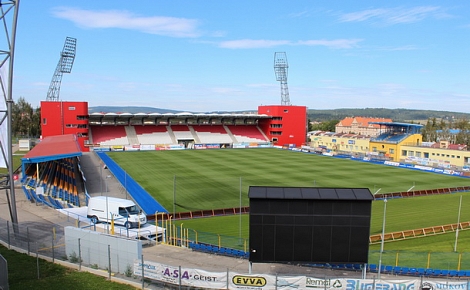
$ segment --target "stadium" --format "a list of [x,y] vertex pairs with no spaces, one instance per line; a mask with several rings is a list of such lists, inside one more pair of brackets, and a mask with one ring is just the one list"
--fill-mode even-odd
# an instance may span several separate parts
[[[412,276],[406,287],[423,287],[423,279],[461,279],[470,277],[470,259],[466,255],[470,212],[462,200],[469,190],[465,171],[435,169],[415,158],[412,164],[402,164],[399,159],[407,147],[422,144],[421,125],[378,121],[382,133],[361,146],[358,154],[351,149],[360,146],[347,134],[312,144],[307,137],[307,107],[293,106],[284,94],[281,105],[259,106],[256,113],[203,113],[107,112],[89,113],[87,102],[66,102],[52,96],[41,103],[42,141],[23,157],[19,182],[25,197],[30,203],[54,209],[76,221],[76,225],[64,227],[64,254],[73,261],[83,261],[87,265],[119,273],[123,270],[148,280],[182,285],[204,288],[250,289],[254,287],[276,288],[280,286],[295,289],[330,285],[332,279],[318,279],[305,272],[297,276],[274,276],[269,271],[252,276],[252,263],[277,263],[302,265],[306,269],[348,271],[356,283],[373,283],[383,275]],[[249,274],[213,273],[201,275],[198,267],[184,271],[174,265],[157,263],[149,248],[170,246],[190,250],[191,256],[200,253],[249,261]],[[105,202],[106,209],[94,208],[109,215],[108,198],[123,197],[136,203],[146,217],[139,220],[137,230],[112,212],[110,223],[100,223],[98,218],[87,213],[89,198],[98,197]],[[436,253],[402,250],[412,248],[417,243],[441,251]],[[286,76],[282,78],[283,66],[275,66],[275,72],[287,92]],[[334,276],[334,288],[343,288],[351,282]],[[448,251],[449,233],[456,236],[453,251]],[[422,220],[422,210],[441,213]],[[459,231],[463,231],[458,252],[457,245]],[[394,287],[402,282],[380,282]],[[455,283],[455,287],[463,287],[461,282],[444,282]],[[457,210],[455,197],[461,198]],[[435,288],[445,284],[437,280]],[[107,187],[113,179],[117,185]],[[455,214],[458,210],[458,220],[455,224]],[[384,253],[384,243],[390,251]],[[50,249],[54,258],[53,244]]]
[[[466,258],[464,249],[456,257],[458,233],[470,227],[467,207],[460,202],[469,189],[464,171],[435,169],[417,159],[410,164],[399,162],[407,147],[422,144],[421,125],[378,121],[382,133],[365,143],[347,136],[334,136],[324,143],[309,142],[307,135],[307,107],[291,105],[287,95],[283,93],[281,105],[259,106],[256,113],[165,113],[89,112],[88,103],[60,101],[54,95],[41,103],[42,140],[22,158],[20,185],[26,200],[55,210],[76,220],[76,227],[64,226],[65,257],[114,272],[128,271],[145,279],[177,285],[180,269],[168,270],[170,266],[156,263],[153,257],[143,260],[144,246],[172,246],[206,254],[248,260],[250,265],[266,263],[300,264],[308,269],[346,270],[362,278],[381,278],[381,274],[449,279],[470,277],[470,258]],[[144,223],[133,229],[128,221],[115,220],[125,226],[116,226],[113,212],[110,223],[100,223],[97,217],[87,213],[89,198],[104,196],[106,208],[93,209],[108,213],[108,197],[124,197],[135,202],[145,215],[142,221],[153,220],[154,224]],[[270,273],[262,273],[263,277],[223,273],[201,284],[196,268],[194,274],[185,276],[185,282],[205,288],[224,288],[219,282],[230,288],[260,286],[278,287],[279,280]],[[433,244],[444,236],[447,244],[450,232],[457,234],[452,252],[444,245],[440,253],[402,252],[403,244],[412,244],[424,237]],[[303,274],[299,277],[285,277],[281,280],[297,288],[328,284]],[[440,213],[424,220],[412,213],[432,209]],[[458,220],[455,224],[455,197],[460,197]],[[386,253],[383,249],[385,242],[393,244],[396,250]],[[462,232],[460,248],[466,248],[466,232]],[[119,185],[108,191],[108,185],[113,179]],[[410,285],[422,285],[422,280],[411,280]],[[275,64],[275,71],[282,74],[283,69]],[[387,203],[393,212],[386,215]],[[286,82],[281,75],[281,91]],[[385,221],[388,216],[389,224],[385,233]],[[384,201],[383,211],[380,204],[373,201]],[[352,151],[356,147],[361,147],[360,152]],[[110,265],[108,260],[119,261]],[[435,243],[428,248],[437,249]],[[54,245],[50,249],[54,257]],[[380,251],[374,250],[380,244]]]
[[[46,101],[41,104],[43,140],[22,158],[22,188],[28,200],[63,211],[84,207],[90,197],[103,194],[103,183],[107,187],[111,174],[121,185],[118,193],[132,199],[141,207],[150,220],[155,220],[157,227],[155,240],[160,244],[189,248],[196,251],[245,259],[249,258],[247,218],[249,211],[248,192],[251,186],[273,186],[299,188],[368,188],[378,201],[389,199],[390,206],[397,200],[402,200],[402,208],[407,196],[417,200],[423,196],[440,199],[429,204],[423,202],[429,208],[449,202],[449,196],[464,195],[468,190],[468,180],[455,174],[439,174],[418,170],[403,169],[379,159],[351,161],[353,156],[338,156],[332,157],[312,149],[306,139],[306,108],[294,106],[261,106],[256,114],[136,113],[88,113],[87,102],[64,102]],[[381,243],[443,233],[455,232],[469,227],[468,223],[461,222],[457,225],[454,218],[456,209],[452,208],[441,217],[436,216],[411,228],[389,226],[386,234],[380,234],[381,220],[373,219],[368,237],[372,249]],[[396,252],[384,254],[382,266],[372,261],[367,269],[370,273],[455,278],[467,277],[465,258],[454,269],[441,270],[444,266],[424,262],[417,266],[397,262]],[[225,226],[217,228],[217,233],[206,233],[204,227],[198,230],[199,217],[208,217]],[[410,127],[399,139],[405,143],[420,137],[415,124],[386,124],[390,126]],[[355,263],[338,263],[331,265],[323,263],[314,266],[362,271],[362,266]],[[96,157],[100,165],[85,173],[84,154]],[[97,175],[101,182],[99,191],[89,192],[90,174]],[[371,251],[368,260],[375,261],[382,252]],[[373,213],[380,211],[382,205],[373,203]],[[399,146],[399,142],[387,142],[387,146]],[[462,221],[470,220],[464,209]],[[417,260],[426,260],[425,256]]]

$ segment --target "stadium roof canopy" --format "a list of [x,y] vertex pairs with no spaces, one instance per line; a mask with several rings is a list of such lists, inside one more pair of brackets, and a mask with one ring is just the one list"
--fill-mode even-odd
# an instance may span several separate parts
[[130,124],[143,125],[147,124],[151,125],[184,124],[200,124],[245,123],[253,123],[260,119],[269,119],[273,117],[263,114],[252,114],[230,113],[192,113],[188,112],[174,113],[135,113],[135,114],[123,112],[124,113],[101,113],[103,112],[89,114],[89,124],[94,125],[107,125]]
[[82,154],[80,147],[76,139],[75,135],[71,134],[67,135],[62,135],[46,137],[32,149],[21,159],[23,164],[32,163],[38,163],[67,158],[81,156]]
[[386,127],[390,129],[390,131],[394,132],[398,132],[410,134],[418,134],[423,126],[425,125],[417,124],[406,123],[394,122],[370,122],[370,124],[377,124],[381,127]]
[[405,127],[409,127],[420,128],[424,127],[424,125],[418,124],[405,123],[397,122],[370,122],[370,124],[377,124],[383,126],[388,126]]

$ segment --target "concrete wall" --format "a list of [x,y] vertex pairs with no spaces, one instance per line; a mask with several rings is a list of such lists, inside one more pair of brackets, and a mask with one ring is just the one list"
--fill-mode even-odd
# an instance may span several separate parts
[[79,228],[71,227],[65,227],[65,248],[67,257],[70,261],[71,256],[81,257],[82,264],[91,267],[96,266],[102,269],[108,269],[111,262],[111,272],[125,273],[128,266],[132,267],[135,259],[141,259],[142,251],[142,242],[139,240],[130,240],[112,236],[97,232]]

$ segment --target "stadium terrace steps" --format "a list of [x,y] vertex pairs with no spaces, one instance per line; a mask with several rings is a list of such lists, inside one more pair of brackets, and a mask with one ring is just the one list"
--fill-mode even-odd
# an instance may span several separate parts
[[130,144],[134,145],[139,144],[139,142],[136,131],[134,126],[125,126],[125,130]]
[[[450,232],[454,232],[458,229],[464,230],[470,228],[470,221],[466,222],[463,222],[445,225],[416,229],[396,232],[390,233],[385,233],[383,236],[383,241],[396,241],[425,236],[429,236],[447,233]],[[370,236],[369,240],[370,244],[377,244],[382,242],[382,238],[382,234],[378,234]]]
[[90,132],[90,139],[93,144],[98,144],[106,146],[119,146],[143,144],[143,145],[162,144],[178,144],[178,140],[193,140],[197,144],[232,143],[267,142],[269,141],[265,134],[257,126],[251,125],[190,125],[146,126],[142,125],[130,126],[117,125],[119,126],[91,126]]
[[125,126],[91,126],[90,129],[92,132],[93,139],[92,142],[94,144],[102,144],[104,143],[108,145],[120,145],[118,144],[113,144],[120,142],[121,145],[126,140],[125,144],[129,144],[126,133]]

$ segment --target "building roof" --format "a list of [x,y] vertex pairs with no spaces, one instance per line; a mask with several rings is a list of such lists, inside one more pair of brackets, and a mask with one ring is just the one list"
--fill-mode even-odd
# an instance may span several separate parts
[[248,195],[250,199],[297,199],[320,200],[374,200],[373,196],[368,188],[330,188],[308,187],[280,187],[258,186],[250,186]]
[[371,122],[392,122],[392,119],[388,118],[380,118],[362,117],[358,116],[360,117],[347,117],[340,121],[336,126],[351,127],[353,123],[357,123],[358,128],[359,127],[369,127],[371,126],[377,128],[380,127],[374,124],[371,124]]
[[31,150],[22,158],[22,163],[36,163],[72,157],[81,156],[82,154],[80,147],[77,141],[76,136],[72,134],[64,135],[53,136],[47,137],[42,140]]

